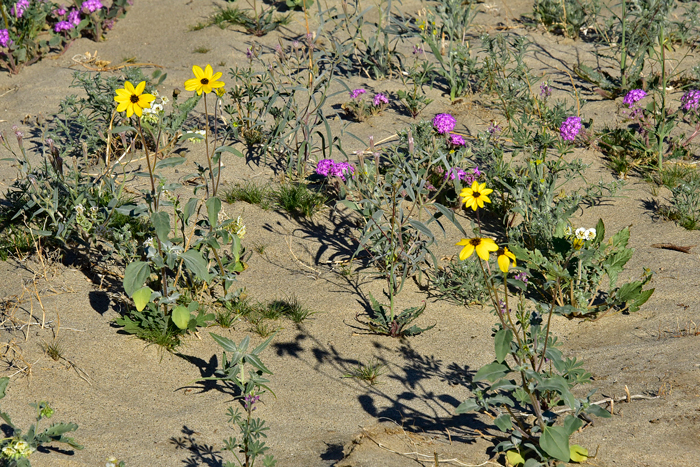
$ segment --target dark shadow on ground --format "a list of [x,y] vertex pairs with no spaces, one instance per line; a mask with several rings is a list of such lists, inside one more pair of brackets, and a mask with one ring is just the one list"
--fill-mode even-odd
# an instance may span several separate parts
[[202,466],[213,467],[223,467],[223,459],[220,451],[215,450],[213,446],[209,446],[205,444],[199,443],[196,439],[197,432],[185,426],[181,430],[183,436],[170,438],[170,442],[176,449],[189,451],[189,457],[183,460],[184,467],[198,467]]

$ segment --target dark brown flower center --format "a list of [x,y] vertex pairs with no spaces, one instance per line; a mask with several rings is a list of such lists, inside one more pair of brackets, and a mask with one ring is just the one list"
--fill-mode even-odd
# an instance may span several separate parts
[[481,193],[477,191],[474,191],[472,195],[473,198],[477,198],[480,197]]
[[209,84],[209,80],[206,78],[202,78],[200,81],[202,85],[207,85]]
[[135,104],[139,102],[139,96],[132,94],[130,97],[130,102]]
[[470,240],[470,244],[475,247],[479,246],[481,243],[481,238],[474,238]]

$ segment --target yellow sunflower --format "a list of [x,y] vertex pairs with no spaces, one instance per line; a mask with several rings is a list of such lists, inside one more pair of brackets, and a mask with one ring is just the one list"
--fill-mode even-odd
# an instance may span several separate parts
[[505,247],[501,250],[499,250],[497,259],[499,267],[503,273],[507,273],[512,263],[512,266],[516,266],[516,258],[514,254]]
[[493,190],[486,188],[485,183],[480,184],[476,181],[474,181],[471,187],[462,189],[460,196],[467,207],[471,207],[475,211],[479,208],[483,208],[485,202],[491,202],[487,195],[493,192]]
[[185,82],[185,89],[188,91],[196,91],[199,96],[203,92],[207,94],[218,88],[224,87],[225,83],[221,81],[216,81],[222,76],[222,72],[213,73],[212,65],[207,65],[204,70],[195,65],[192,70],[195,76],[195,78],[190,79]]
[[128,118],[135,114],[141,118],[143,109],[152,107],[150,103],[157,98],[150,94],[143,94],[146,85],[145,81],[140,82],[135,88],[129,81],[125,81],[123,89],[117,89],[114,99],[119,104],[116,111],[121,112],[126,111]]
[[460,260],[464,260],[471,256],[475,250],[481,260],[488,261],[490,252],[499,250],[493,239],[487,238],[478,238],[467,239],[463,239],[455,245],[465,246],[460,252],[459,256]]

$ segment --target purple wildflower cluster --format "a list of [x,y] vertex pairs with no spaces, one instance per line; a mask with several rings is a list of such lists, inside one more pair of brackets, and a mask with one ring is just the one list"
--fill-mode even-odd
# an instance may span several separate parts
[[8,30],[6,29],[1,29],[0,32],[0,44],[3,48],[7,48],[12,42],[10,39]]
[[476,167],[469,173],[462,169],[461,168],[453,167],[446,172],[444,178],[452,180],[458,179],[463,182],[467,185],[471,185],[481,174],[480,170]]
[[462,136],[457,134],[451,133],[448,137],[448,143],[453,146],[456,147],[466,146],[466,142]]
[[15,17],[20,18],[22,17],[25,11],[29,6],[30,4],[29,0],[20,0],[12,7],[11,12]]
[[346,162],[337,162],[331,159],[322,159],[317,164],[316,173],[325,177],[334,176],[340,178],[344,181],[346,181],[346,175],[353,175],[356,169],[350,164]]
[[627,93],[623,100],[624,104],[631,108],[639,101],[646,97],[647,93],[641,89],[633,89]]
[[389,104],[389,100],[387,96],[385,94],[379,93],[374,96],[373,103],[374,107],[381,107],[381,106]]
[[439,114],[434,117],[432,124],[439,134],[447,134],[451,132],[455,128],[456,124],[456,119],[449,114]]
[[547,99],[552,95],[552,90],[547,81],[544,82],[540,84],[540,96],[546,100]]
[[527,273],[524,271],[522,271],[517,274],[513,277],[517,280],[519,280],[525,283],[529,282],[528,281],[527,277]]
[[562,124],[560,128],[560,133],[563,140],[568,141],[574,141],[576,137],[579,133],[582,127],[581,119],[579,117],[571,116],[566,119]]
[[254,404],[255,405],[260,399],[260,395],[256,395],[248,394],[244,397],[244,405],[246,410],[250,410],[251,411],[255,410]]
[[[56,23],[54,27],[54,32],[59,32],[71,30],[80,24],[80,12],[75,9],[68,12],[67,18]],[[61,16],[65,15],[66,11],[63,7],[54,11],[54,13],[58,13],[63,12],[63,15],[58,15]]]
[[682,96],[681,101],[682,108],[687,111],[697,111],[700,106],[700,90],[689,90]]
[[360,89],[355,89],[350,92],[350,96],[352,99],[356,99],[367,92],[365,89],[359,88]]
[[84,0],[82,4],[82,9],[88,13],[92,13],[104,7],[100,0]]
[[424,53],[424,49],[422,47],[415,45],[413,47],[413,55],[419,55]]

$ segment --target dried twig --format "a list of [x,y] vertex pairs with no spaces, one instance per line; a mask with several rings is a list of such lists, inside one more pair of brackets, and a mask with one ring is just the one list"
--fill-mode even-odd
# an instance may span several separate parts
[[658,243],[656,244],[652,244],[651,247],[655,248],[672,250],[682,252],[690,255],[690,249],[697,245],[684,246],[680,246],[669,243]]

